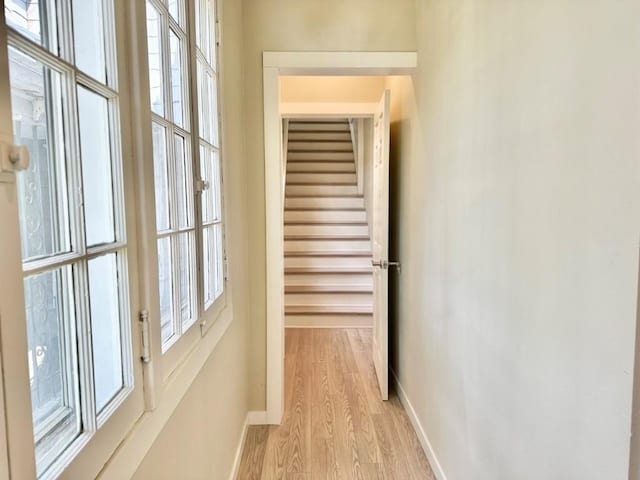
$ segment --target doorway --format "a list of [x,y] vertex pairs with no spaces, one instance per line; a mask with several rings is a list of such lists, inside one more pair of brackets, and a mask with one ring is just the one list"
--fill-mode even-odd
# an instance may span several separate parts
[[[282,141],[284,137],[280,99],[281,75],[330,75],[347,76],[408,75],[416,68],[417,60],[414,52],[366,53],[340,53],[318,52],[309,53],[281,52],[264,52],[263,57],[265,153],[266,238],[267,250],[267,405],[264,421],[269,424],[280,424],[284,410],[285,375],[284,260],[284,173]],[[352,104],[331,105],[331,111],[316,112],[316,115],[334,116],[339,115],[345,117],[363,115],[375,115],[378,110],[354,112]],[[384,257],[382,252],[376,262],[387,267],[389,259]],[[385,369],[387,360],[379,362]],[[384,387],[380,395],[385,396]]]

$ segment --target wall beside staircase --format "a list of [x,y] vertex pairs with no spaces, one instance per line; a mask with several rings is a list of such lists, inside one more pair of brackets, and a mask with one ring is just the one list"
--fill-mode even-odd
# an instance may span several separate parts
[[630,421],[636,323],[640,202],[640,29],[640,5],[637,0],[469,1],[418,0],[418,74],[410,80],[397,79],[389,86],[406,94],[392,129],[396,142],[392,192],[397,208],[395,224],[402,270],[399,279],[393,366],[429,439],[440,468],[449,480],[545,479],[622,480],[628,478]]

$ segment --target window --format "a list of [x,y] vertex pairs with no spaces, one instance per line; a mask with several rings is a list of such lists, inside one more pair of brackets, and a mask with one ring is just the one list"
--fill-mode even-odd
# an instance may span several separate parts
[[[215,27],[215,3],[211,0],[196,0],[195,5],[195,50],[192,41],[193,30],[184,0],[146,0],[150,102],[152,126],[155,200],[162,351],[166,351],[195,324],[196,320],[221,297],[224,290],[224,245],[222,221],[222,185],[219,136]],[[195,65],[197,89],[191,88],[191,74]]]
[[196,51],[198,99],[200,174],[205,185],[210,187],[202,191],[201,200],[202,242],[203,248],[202,266],[204,287],[204,304],[207,309],[220,297],[224,288],[224,258],[222,212],[222,182],[221,175],[218,109],[218,84],[215,3],[209,0],[196,0]]
[[26,314],[28,367],[37,476],[54,476],[72,460],[73,454],[97,432],[133,390],[133,362],[127,267],[128,249],[124,213],[124,200],[117,74],[112,0],[52,1],[5,0],[5,16],[9,31],[9,74],[15,143],[28,146],[31,157],[31,168],[17,175],[18,197]]

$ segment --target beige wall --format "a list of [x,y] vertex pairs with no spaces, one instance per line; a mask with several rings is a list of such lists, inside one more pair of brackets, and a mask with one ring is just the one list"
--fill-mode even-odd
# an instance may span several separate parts
[[305,103],[378,103],[385,86],[385,78],[381,76],[361,77],[347,76],[338,77],[334,76],[282,76],[280,80],[280,102]]
[[447,1],[418,0],[419,73],[411,80],[393,79],[389,86],[405,94],[394,108],[392,179],[393,230],[391,242],[402,263],[402,272],[391,284],[394,298],[393,364],[449,480],[545,479],[620,480],[627,478],[637,285],[640,206],[640,5],[636,0]]
[[230,260],[230,276],[234,321],[195,380],[141,464],[134,478],[138,480],[207,480],[228,479],[248,409],[248,296],[248,277],[246,185],[245,179],[247,175],[243,141],[244,136],[242,90],[238,86],[242,84],[241,3],[234,0],[223,0],[221,12],[222,16],[224,68],[222,74],[224,101],[223,106],[223,144],[225,163],[225,186],[227,197],[227,247]]
[[348,0],[303,1],[297,0],[244,0],[244,31],[246,131],[248,138],[246,145],[249,165],[248,187],[249,227],[249,257],[251,268],[251,296],[250,300],[251,318],[251,408],[256,411],[265,409],[266,349],[265,221],[262,68],[262,51],[415,51],[415,0]]

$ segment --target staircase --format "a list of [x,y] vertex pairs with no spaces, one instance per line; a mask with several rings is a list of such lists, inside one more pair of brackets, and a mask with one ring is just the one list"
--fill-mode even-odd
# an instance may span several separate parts
[[284,220],[285,286],[285,313],[287,326],[339,327],[344,326],[370,326],[372,322],[372,288],[371,247],[363,194],[358,194],[355,159],[349,124],[346,120],[290,121],[288,131],[287,162]]

